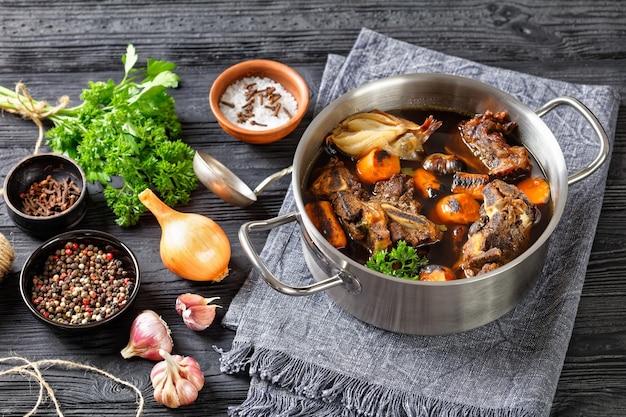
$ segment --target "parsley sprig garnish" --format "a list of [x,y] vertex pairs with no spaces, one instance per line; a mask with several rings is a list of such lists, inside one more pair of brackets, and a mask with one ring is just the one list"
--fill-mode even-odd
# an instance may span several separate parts
[[374,253],[367,262],[366,266],[371,269],[382,273],[400,278],[415,280],[419,280],[419,273],[420,269],[428,265],[428,259],[419,255],[414,247],[410,246],[404,240],[400,240],[390,251],[386,250],[381,250]]

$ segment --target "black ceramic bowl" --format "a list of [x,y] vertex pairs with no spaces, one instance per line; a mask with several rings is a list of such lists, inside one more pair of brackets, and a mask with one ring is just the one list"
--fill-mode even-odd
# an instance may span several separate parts
[[[94,230],[76,230],[60,234],[46,241],[29,256],[22,269],[20,276],[20,290],[23,301],[36,318],[60,330],[72,331],[99,328],[121,317],[129,308],[138,294],[141,280],[138,262],[131,250],[122,242],[111,234]],[[91,251],[90,245],[97,247],[100,251]],[[46,268],[51,272],[45,273]]]
[[[66,156],[52,153],[30,155],[16,164],[9,172],[5,179],[4,186],[4,197],[9,215],[16,225],[29,234],[41,238],[46,238],[74,227],[84,218],[87,208],[87,190],[85,174],[78,164]],[[24,206],[24,200],[21,195],[29,190],[34,183],[39,183],[46,178],[50,176],[56,181],[60,183],[68,179],[72,181],[79,191],[78,197],[74,203],[62,212],[54,212],[48,215],[36,215],[28,214]]]

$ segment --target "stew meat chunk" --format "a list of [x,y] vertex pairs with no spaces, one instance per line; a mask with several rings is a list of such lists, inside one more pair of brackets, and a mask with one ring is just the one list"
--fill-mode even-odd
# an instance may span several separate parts
[[484,202],[481,208],[481,218],[470,226],[468,234],[468,239],[463,246],[460,262],[460,266],[468,278],[479,274],[488,272],[503,265],[517,256],[527,247],[530,241],[530,231],[532,226],[537,219],[538,210],[518,188],[503,181],[496,179],[487,184],[483,190]]
[[531,161],[527,149],[522,146],[508,146],[505,136],[509,135],[517,126],[517,122],[509,121],[507,112],[495,112],[487,111],[481,116],[477,116],[460,124],[459,129],[463,140],[472,152],[488,170],[489,175],[497,178],[514,180],[529,175],[532,168]]
[[333,157],[319,172],[310,190],[315,198],[330,201],[344,229],[351,239],[361,243],[372,252],[389,248],[394,241],[403,240],[413,246],[420,246],[434,243],[442,239],[442,232],[438,226],[420,213],[421,205],[415,197],[416,190],[412,179],[403,174],[396,174],[388,180],[378,182],[371,194],[361,185],[355,175],[350,172],[339,159]]

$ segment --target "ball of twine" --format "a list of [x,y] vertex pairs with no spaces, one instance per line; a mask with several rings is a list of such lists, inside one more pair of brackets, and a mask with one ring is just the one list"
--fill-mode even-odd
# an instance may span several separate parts
[[0,282],[10,270],[12,265],[15,258],[15,254],[13,248],[9,242],[4,235],[0,232]]

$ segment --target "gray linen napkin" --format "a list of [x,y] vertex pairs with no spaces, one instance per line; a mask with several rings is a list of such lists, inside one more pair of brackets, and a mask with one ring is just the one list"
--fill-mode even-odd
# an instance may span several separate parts
[[[351,317],[323,293],[307,297],[290,297],[271,290],[253,271],[231,305],[222,324],[237,331],[231,351],[221,351],[222,372],[236,373],[247,369],[251,376],[251,387],[244,403],[229,410],[232,416],[541,416],[548,415],[571,334],[603,196],[608,163],[590,177],[570,187],[566,211],[550,242],[546,263],[539,281],[517,307],[495,322],[460,334],[441,336],[410,336],[383,331]],[[614,89],[606,86],[577,85],[486,66],[391,39],[364,28],[347,58],[329,55],[315,109],[320,110],[339,95],[366,82],[386,76],[414,72],[442,72],[475,78],[511,93],[533,109],[561,94],[579,98],[596,114],[612,140],[616,122],[619,98]],[[271,271],[285,281],[295,285],[310,283],[312,278],[303,259],[298,226],[293,223],[271,231],[261,254]],[[558,138],[571,173],[591,161],[599,149],[593,131],[573,110],[551,112],[543,119]],[[290,189],[280,213],[293,211],[295,206]]]

